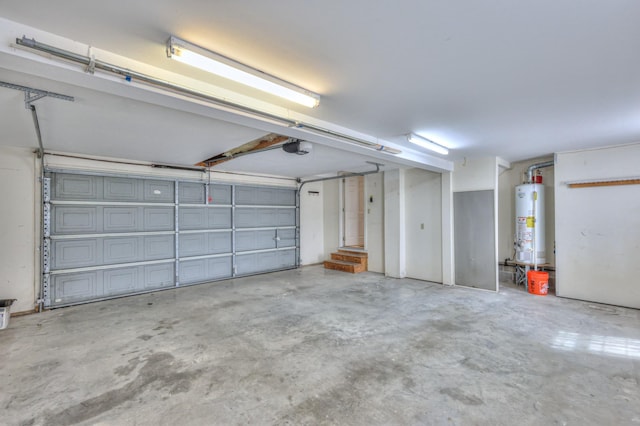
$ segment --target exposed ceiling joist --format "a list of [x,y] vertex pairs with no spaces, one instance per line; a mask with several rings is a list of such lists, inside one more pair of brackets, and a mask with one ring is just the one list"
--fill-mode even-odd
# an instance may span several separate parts
[[211,167],[230,160],[240,155],[247,154],[247,153],[260,151],[283,142],[289,139],[289,137],[271,133],[261,138],[256,139],[230,150],[207,159],[201,162],[196,164],[196,166]]

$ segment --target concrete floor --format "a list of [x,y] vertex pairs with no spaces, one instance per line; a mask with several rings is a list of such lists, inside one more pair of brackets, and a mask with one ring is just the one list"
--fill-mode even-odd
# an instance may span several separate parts
[[640,424],[640,311],[557,298],[527,295],[522,289],[505,288],[498,294],[411,280],[388,279],[373,273],[352,275],[313,267],[96,303],[11,319],[9,328],[0,332],[0,424],[17,425],[96,424],[106,425],[323,424],[547,425],[551,424],[592,425]]

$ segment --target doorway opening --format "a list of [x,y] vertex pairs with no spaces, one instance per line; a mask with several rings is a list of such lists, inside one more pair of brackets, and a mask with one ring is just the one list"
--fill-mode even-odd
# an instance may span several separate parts
[[343,196],[343,214],[342,221],[343,225],[342,246],[345,248],[365,250],[365,221],[364,210],[365,206],[364,193],[364,176],[354,176],[342,179],[343,188],[342,192]]

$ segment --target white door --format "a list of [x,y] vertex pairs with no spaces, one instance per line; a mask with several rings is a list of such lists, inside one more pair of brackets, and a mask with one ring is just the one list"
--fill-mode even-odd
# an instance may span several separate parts
[[405,200],[406,270],[407,277],[442,283],[442,183],[441,174],[414,168],[405,171]]
[[343,198],[344,214],[343,221],[344,225],[343,246],[348,247],[353,247],[364,248],[364,176],[344,178]]

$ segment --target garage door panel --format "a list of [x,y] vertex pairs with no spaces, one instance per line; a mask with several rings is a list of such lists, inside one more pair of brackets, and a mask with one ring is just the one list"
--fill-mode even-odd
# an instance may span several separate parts
[[262,187],[240,186],[236,186],[236,204],[241,205],[265,205],[288,206],[296,206],[295,190],[290,189]]
[[236,263],[238,275],[246,275],[254,273],[277,270],[296,266],[295,257],[296,249],[292,250],[282,250],[257,253],[241,254],[236,255]]
[[65,304],[97,298],[99,294],[98,283],[98,271],[73,274],[54,275],[52,278],[53,288],[53,305]]
[[66,269],[97,265],[101,262],[101,257],[98,251],[98,245],[96,239],[81,239],[77,240],[54,240],[51,244],[51,259],[52,257],[51,267],[55,269]]
[[278,238],[277,245],[278,248],[287,247],[295,247],[296,243],[296,229],[279,229],[277,233]]
[[98,199],[98,184],[101,178],[94,176],[87,176],[68,174],[54,174],[54,183],[52,186],[52,198],[60,200],[77,200],[94,201]]
[[236,208],[236,227],[239,228],[265,227],[288,226],[294,226],[296,218],[295,209],[287,208],[259,208],[243,207],[241,208]]
[[235,203],[238,205],[253,205],[257,204],[257,198],[256,189],[252,187],[244,186],[235,186]]
[[141,197],[139,197],[139,180],[128,178],[104,177],[103,180],[103,199],[107,201],[139,201]]
[[208,208],[208,222],[207,224],[209,229],[226,229],[231,228],[232,218],[232,212],[230,208],[217,207]]
[[255,230],[237,231],[236,236],[236,251],[240,252],[247,251],[276,248],[276,230],[269,229],[271,230]]
[[231,239],[231,232],[208,232],[204,233],[195,233],[181,234],[179,240],[180,249],[179,250],[180,257],[185,257],[206,255],[215,254],[230,253],[232,248]]
[[293,209],[279,209],[277,212],[277,226],[294,226],[296,222],[296,211]]
[[174,230],[175,222],[175,209],[172,207],[141,207],[144,225],[143,226],[143,231],[169,231]]
[[146,290],[165,287],[173,287],[175,279],[175,267],[173,262],[171,263],[166,263],[155,265],[148,265],[144,267],[144,289]]
[[142,286],[140,278],[140,273],[143,267],[130,267],[103,271],[103,292],[102,296],[105,297],[129,293],[134,293],[139,285]]
[[217,279],[228,278],[232,276],[232,256],[206,259],[207,264],[208,279]]
[[180,284],[187,284],[231,277],[232,275],[232,256],[226,256],[224,257],[204,259],[199,259],[183,261],[180,264]]
[[175,239],[174,235],[157,235],[153,236],[144,236],[144,249],[143,260],[156,260],[173,258],[175,255]]
[[134,262],[142,259],[141,247],[140,243],[141,237],[123,237],[119,238],[104,238],[103,243],[103,257],[102,262],[105,264],[109,264]]
[[210,197],[209,204],[217,204],[230,205],[232,202],[232,187],[229,185],[210,185],[209,193]]
[[135,207],[108,207],[103,207],[103,230],[105,233],[118,232],[133,232],[137,229],[139,221],[139,208]]
[[144,181],[143,186],[143,202],[154,202],[173,203],[175,195],[174,182],[168,181],[157,181]]
[[[247,185],[212,184],[117,176],[99,176],[49,172],[51,177],[50,266],[47,306],[55,307],[169,287],[193,284],[232,277],[295,267],[297,254],[295,190]],[[174,205],[177,192],[179,204]],[[177,249],[181,260],[175,259]]]
[[276,199],[278,205],[287,206],[296,206],[296,191],[287,189],[279,189],[277,195]]
[[187,204],[205,204],[205,186],[204,184],[185,182],[179,182],[179,202]]
[[207,254],[207,234],[203,233],[192,233],[188,234],[181,234],[179,238],[179,253],[181,257],[190,256],[195,256]]
[[286,250],[278,251],[278,262],[279,268],[295,267],[296,263],[296,250],[295,249],[291,250]]
[[98,232],[98,207],[59,206],[53,206],[53,223],[52,232],[56,234],[79,234],[94,233]]
[[179,209],[179,224],[180,230],[185,230],[206,229],[206,207],[184,207]]
[[208,238],[209,245],[208,246],[208,254],[214,254],[231,253],[232,249],[232,236],[231,232],[216,232],[214,233],[209,233]]

